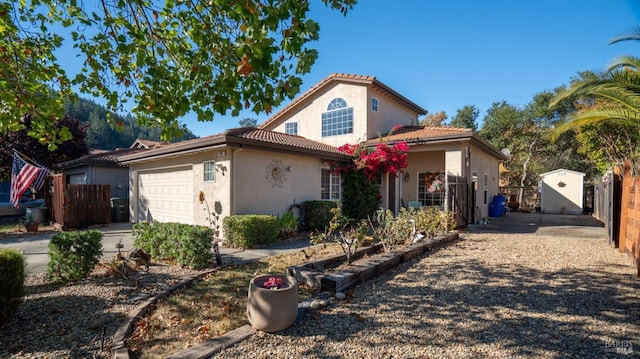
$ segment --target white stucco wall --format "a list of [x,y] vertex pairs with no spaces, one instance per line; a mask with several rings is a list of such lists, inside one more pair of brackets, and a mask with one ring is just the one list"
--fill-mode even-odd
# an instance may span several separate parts
[[[475,217],[476,221],[489,216],[489,208],[494,196],[499,194],[499,160],[483,151],[479,148],[469,144],[470,158],[470,174],[477,173],[477,184]],[[485,184],[484,182],[485,174],[487,179],[486,190],[486,202],[485,199]]]
[[[209,210],[219,216],[218,221],[220,225],[223,217],[231,213],[230,191],[231,185],[230,163],[231,153],[230,148],[221,148],[213,150],[163,159],[146,161],[129,165],[130,195],[130,217],[133,222],[139,221],[139,179],[142,174],[155,173],[169,173],[173,171],[183,171],[189,168],[192,172],[192,193],[188,194],[193,210],[192,224],[209,226],[207,219],[209,213],[206,209],[206,204],[199,201],[199,194],[202,190],[209,205]],[[208,161],[216,161],[216,167],[215,182],[204,182],[204,163]],[[176,194],[182,196],[186,194]]]
[[[409,125],[417,123],[417,114],[396,102],[392,101],[389,96],[366,86],[352,84],[338,83],[317,93],[313,97],[296,106],[296,111],[292,111],[292,115],[285,119],[272,129],[279,132],[285,132],[285,123],[298,122],[298,135],[320,142],[326,143],[335,146],[340,146],[347,143],[353,144],[365,140],[375,138],[382,134],[389,132],[395,125]],[[338,97],[344,99],[348,107],[353,107],[353,133],[334,136],[322,137],[322,113],[327,111],[327,107],[332,100]],[[371,102],[373,97],[377,98],[379,103],[378,111],[372,111]]]
[[[418,173],[425,172],[445,172],[445,151],[441,150],[430,151],[410,152],[407,162],[408,165],[404,172],[409,176],[402,175],[401,179],[402,195],[402,201],[406,207],[410,201],[416,201],[418,194]],[[404,181],[406,177],[408,177],[408,181]]]
[[[378,135],[387,133],[396,125],[417,125],[417,113],[398,103],[390,100],[389,96],[382,93],[372,88],[367,92],[367,101],[366,108],[368,112],[368,116],[367,139],[372,139],[378,137]],[[379,105],[377,112],[372,110],[372,98],[378,99]]]
[[543,213],[577,214],[581,214],[583,210],[583,185],[584,173],[561,169],[541,174],[541,207]]
[[[244,149],[234,151],[233,160],[234,195],[233,200],[234,214],[266,214],[279,215],[287,211],[291,205],[309,200],[320,200],[321,184],[321,168],[328,166],[319,159],[275,152],[267,152]],[[278,168],[277,175],[273,176],[274,168]]]
[[[346,143],[355,143],[359,140],[364,139],[367,133],[366,123],[367,93],[366,87],[349,84],[338,83],[333,86],[327,87],[324,91],[316,93],[310,100],[308,98],[303,104],[298,104],[297,108],[298,110],[272,130],[279,132],[285,132],[285,123],[290,122],[298,122],[298,135],[320,142],[326,143],[335,146],[340,146]],[[322,113],[327,111],[327,107],[332,100],[339,97],[343,99],[347,103],[347,107],[353,107],[353,133],[334,136],[322,137]]]

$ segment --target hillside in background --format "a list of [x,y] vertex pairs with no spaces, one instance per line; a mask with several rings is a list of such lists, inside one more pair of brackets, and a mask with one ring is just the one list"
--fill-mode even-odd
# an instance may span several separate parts
[[[67,104],[65,110],[70,116],[78,119],[81,123],[89,125],[87,129],[87,144],[89,148],[97,149],[112,150],[118,148],[128,148],[137,138],[147,140],[160,141],[160,136],[161,130],[157,128],[142,127],[138,125],[135,118],[128,114],[126,116],[116,115],[115,121],[123,124],[120,129],[116,130],[112,125],[107,122],[107,112],[105,108],[91,100],[84,99],[80,99],[72,103]],[[187,129],[181,139],[175,139],[173,142],[197,138],[192,132]]]

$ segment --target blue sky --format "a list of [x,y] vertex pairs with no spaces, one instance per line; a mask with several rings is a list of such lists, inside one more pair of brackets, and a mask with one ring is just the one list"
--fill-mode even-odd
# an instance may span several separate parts
[[[475,105],[480,111],[480,121],[493,102],[504,100],[516,106],[525,106],[536,93],[565,84],[581,70],[603,70],[611,60],[621,55],[636,55],[640,53],[640,43],[626,42],[609,45],[611,39],[626,32],[630,27],[640,25],[640,0],[445,0],[362,0],[344,17],[338,12],[326,8],[320,0],[311,0],[311,17],[320,22],[320,39],[310,45],[319,51],[319,58],[309,74],[303,76],[302,92],[334,72],[373,76],[430,112],[446,111],[450,120],[464,105]],[[262,123],[269,115],[246,112],[238,118],[218,116],[211,122],[198,122],[187,117],[183,121],[198,137],[215,134],[238,125],[237,121],[244,117],[256,118]]]

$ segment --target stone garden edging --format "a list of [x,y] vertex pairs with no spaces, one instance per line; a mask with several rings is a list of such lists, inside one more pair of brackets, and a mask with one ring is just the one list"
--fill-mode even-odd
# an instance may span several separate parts
[[[386,253],[383,252],[376,256],[368,257],[354,261],[350,267],[342,271],[326,275],[307,265],[311,262],[317,265],[320,261],[310,262],[303,266],[294,266],[287,268],[287,274],[294,276],[299,282],[314,286],[320,284],[321,293],[313,297],[298,303],[299,313],[297,321],[301,320],[305,312],[312,310],[312,303],[319,300],[325,301],[338,291],[343,291],[349,287],[363,281],[433,249],[440,247],[459,238],[459,233],[449,233]],[[176,291],[207,275],[221,269],[215,268],[192,276],[149,299],[132,311],[120,326],[113,338],[112,352],[114,359],[130,359],[129,353],[124,340],[130,333],[135,321],[143,317],[157,301],[167,297]],[[209,340],[168,356],[167,359],[202,359],[210,357],[223,349],[249,337],[258,331],[249,325],[245,325],[220,336]],[[377,249],[370,247],[360,248],[361,256],[371,253]],[[334,263],[340,260],[341,256],[333,256],[322,261]]]

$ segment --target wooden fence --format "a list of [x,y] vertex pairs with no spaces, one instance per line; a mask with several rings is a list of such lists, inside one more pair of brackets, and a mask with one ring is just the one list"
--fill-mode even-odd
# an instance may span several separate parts
[[47,199],[48,206],[51,211],[51,218],[65,230],[71,229],[86,228],[90,225],[107,225],[111,223],[110,185],[94,185],[66,184],[65,175],[55,175],[50,177],[48,185],[49,191]]
[[637,275],[640,276],[640,182],[640,176],[631,177],[631,165],[629,161],[625,161],[624,170],[622,178],[622,188],[621,203],[619,240],[618,247],[620,252],[626,252],[634,262],[637,268]]

